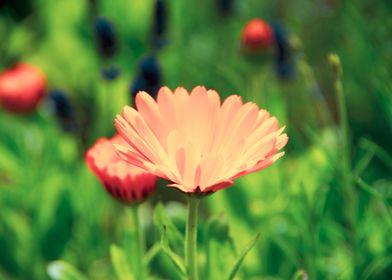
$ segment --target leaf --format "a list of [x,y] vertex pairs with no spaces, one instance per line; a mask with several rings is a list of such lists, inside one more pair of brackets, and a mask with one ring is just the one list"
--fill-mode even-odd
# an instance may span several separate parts
[[166,227],[164,224],[161,237],[161,242],[160,242],[162,250],[165,254],[165,255],[169,257],[169,258],[178,269],[180,273],[184,276],[187,274],[186,269],[186,267],[184,261],[181,257],[171,250],[169,246],[168,245],[166,237]]
[[147,251],[144,257],[144,262],[146,266],[157,256],[161,249],[161,245],[157,243],[156,243]]
[[308,280],[308,276],[305,270],[301,269],[297,271],[294,275],[292,279],[293,280]]
[[378,258],[371,262],[364,271],[363,274],[363,279],[375,279],[377,274],[387,271],[388,267],[392,266],[392,257],[384,256],[379,258]]
[[374,196],[375,198],[379,199],[383,206],[388,216],[386,217],[388,217],[387,221],[389,222],[390,226],[392,226],[392,211],[387,201],[383,195],[372,187],[372,186],[368,184],[360,178],[357,178],[356,182],[362,189],[366,191],[370,194]]
[[260,236],[260,233],[258,233],[254,239],[250,242],[239,257],[235,263],[231,272],[229,275],[228,279],[230,280],[234,279],[234,278],[240,267],[245,258],[250,251],[255,245]]
[[175,249],[179,249],[183,247],[184,242],[184,238],[183,236],[171,220],[167,214],[165,209],[162,203],[158,203],[155,208],[154,215],[154,222],[161,236],[163,235],[163,228],[165,228],[165,233],[169,244],[173,246]]
[[216,215],[210,218],[207,222],[205,230],[206,244],[205,248],[206,256],[206,279],[217,279],[221,277],[222,273],[226,273],[230,263],[232,262],[236,253],[234,242],[229,234],[229,228],[227,220],[225,216],[221,214],[222,215]]
[[207,222],[206,231],[206,235],[210,238],[214,239],[219,242],[223,243],[230,239],[229,234],[229,228],[226,217],[222,215],[218,215],[210,218]]
[[110,248],[110,251],[111,259],[116,275],[119,280],[131,280],[135,279],[135,277],[131,271],[128,265],[127,258],[126,260],[125,254],[122,249],[117,246],[113,244],[112,244]]
[[[60,191],[57,195],[55,202],[52,209],[41,207],[42,211],[47,210],[45,211],[51,210],[51,212],[56,218],[46,229],[46,231],[42,232],[39,241],[41,246],[40,247],[42,251],[42,255],[47,261],[59,258],[65,247],[68,242],[72,236],[72,230],[74,222],[74,219],[72,203],[69,194],[65,191]],[[51,246],[46,246],[46,244],[51,244]]]
[[49,277],[53,280],[87,280],[87,277],[85,276],[75,268],[75,267],[68,263],[64,261],[54,261],[48,264],[47,270]]
[[384,149],[375,143],[371,141],[368,139],[362,139],[359,145],[361,148],[368,149],[373,149],[374,152],[376,157],[378,157],[391,171],[392,169],[392,155],[391,155]]
[[384,199],[381,193],[380,193],[371,186],[364,181],[360,178],[356,178],[358,179],[356,181],[359,186],[370,194],[379,199],[384,200]]
[[354,177],[360,176],[361,174],[367,167],[375,155],[376,153],[376,147],[374,146],[367,146],[363,148],[366,150],[365,153],[358,162],[355,166],[353,170]]

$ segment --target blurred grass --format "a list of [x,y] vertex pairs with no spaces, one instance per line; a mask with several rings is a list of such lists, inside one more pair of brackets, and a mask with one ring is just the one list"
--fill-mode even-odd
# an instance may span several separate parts
[[[165,84],[172,88],[183,86],[189,89],[200,84],[216,89],[224,97],[234,92],[272,112],[287,128],[290,139],[284,158],[266,170],[237,180],[234,187],[218,192],[203,201],[202,217],[222,214],[229,227],[224,241],[207,239],[205,232],[211,232],[211,223],[201,223],[199,237],[202,250],[227,256],[230,262],[260,232],[260,239],[240,269],[238,279],[290,279],[300,268],[307,272],[309,279],[389,279],[392,272],[392,239],[391,235],[392,171],[392,85],[390,78],[392,64],[391,7],[389,1],[372,2],[327,0],[310,1],[237,1],[232,15],[222,18],[211,1],[204,0],[199,3],[169,0],[169,44],[157,53],[162,66]],[[119,34],[120,52],[110,60],[101,59],[97,52],[92,32],[89,1],[51,1],[30,1],[33,8],[31,15],[20,19],[7,7],[0,11],[0,69],[4,69],[13,61],[28,61],[42,68],[46,74],[50,88],[66,89],[78,106],[78,117],[83,119],[85,132],[82,138],[63,133],[44,105],[35,114],[27,116],[12,116],[0,111],[0,279],[48,279],[46,268],[50,261],[61,259],[76,267],[90,279],[114,279],[115,272],[110,261],[110,244],[115,243],[124,248],[128,259],[132,258],[129,246],[129,224],[123,208],[110,200],[99,183],[83,164],[83,151],[99,137],[114,134],[113,118],[130,99],[129,87],[137,71],[137,60],[151,52],[150,39],[153,1],[99,1],[98,13],[112,20]],[[273,57],[267,54],[262,60],[246,59],[240,51],[239,34],[247,20],[258,16],[285,24],[294,43],[295,77],[284,82],[275,75]],[[339,179],[340,173],[341,138],[337,124],[337,103],[333,90],[333,80],[326,58],[331,51],[340,55],[344,70],[343,83],[347,102],[352,143],[353,189],[358,202],[351,214],[354,225],[347,225],[343,215],[352,198],[344,196]],[[148,247],[160,239],[151,219],[152,206],[159,197],[166,201],[167,211],[183,233],[184,223],[182,204],[174,204],[170,201],[182,201],[178,192],[162,188],[142,209]],[[177,279],[170,261],[161,253],[153,260],[150,271],[157,278]],[[101,79],[100,68],[113,64],[121,69],[121,77],[111,82]],[[226,263],[215,262],[215,266],[225,269]]]

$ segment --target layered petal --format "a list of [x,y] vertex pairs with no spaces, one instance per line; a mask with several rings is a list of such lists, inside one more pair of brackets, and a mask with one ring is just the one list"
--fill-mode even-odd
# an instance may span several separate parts
[[[138,165],[143,166],[143,161],[137,160],[133,153],[141,155],[130,146],[127,146],[125,140],[117,135],[110,139],[101,138],[86,152],[85,159],[88,166],[99,179],[108,192],[115,198],[123,202],[130,203],[136,201],[140,201],[155,190],[157,177],[134,164],[132,165],[120,158],[114,146],[118,146],[121,151],[122,146],[125,150],[120,152],[122,153],[134,155],[130,158],[134,159],[134,163],[138,163]],[[148,167],[152,168],[152,164]]]
[[166,87],[160,88],[156,100],[146,93],[142,92],[137,95],[136,100],[137,110],[127,107],[123,109],[122,115],[118,115],[114,121],[119,134],[125,139],[125,144],[116,147],[121,157],[128,162],[134,164],[151,173],[172,181],[171,187],[175,187],[185,192],[211,192],[233,185],[232,179],[263,169],[277,160],[284,153],[278,153],[287,143],[287,136],[280,127],[276,118],[271,116],[266,110],[259,109],[256,104],[249,102],[244,104],[241,97],[237,95],[230,96],[222,103],[217,92],[198,86],[189,93],[183,88],[177,88],[174,92]]

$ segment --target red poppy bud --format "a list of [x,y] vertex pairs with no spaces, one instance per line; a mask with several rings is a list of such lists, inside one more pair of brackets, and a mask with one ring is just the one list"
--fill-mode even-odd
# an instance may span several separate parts
[[6,70],[0,74],[0,105],[8,111],[15,113],[28,113],[34,111],[44,95],[46,88],[46,80],[44,75],[40,70],[33,66],[25,63],[20,63],[15,66]]
[[274,41],[274,37],[273,32],[269,24],[264,21],[260,19],[253,19],[248,22],[244,27],[241,34],[241,39],[242,47],[247,51],[255,52],[264,50],[272,46]]

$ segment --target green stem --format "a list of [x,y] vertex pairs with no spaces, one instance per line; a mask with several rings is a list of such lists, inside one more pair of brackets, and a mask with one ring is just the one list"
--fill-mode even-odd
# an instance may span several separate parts
[[143,239],[141,234],[140,233],[141,228],[138,213],[139,204],[135,204],[130,207],[130,211],[132,221],[133,231],[134,231],[133,240],[134,244],[133,245],[133,249],[134,251],[132,255],[134,256],[136,275],[136,279],[140,280],[144,279],[144,268],[143,264],[144,250],[144,239]]
[[342,133],[342,147],[343,145],[342,163],[344,170],[343,174],[345,174],[344,184],[347,188],[350,184],[350,178],[349,176],[351,168],[350,159],[350,151],[349,136],[348,121],[346,103],[341,79],[337,79],[334,84],[337,95],[338,101],[340,120],[340,125]]
[[197,220],[198,212],[199,198],[196,197],[189,194],[188,199],[188,216],[186,229],[185,252],[185,260],[187,268],[188,274],[188,280],[198,280],[197,252]]
[[342,135],[341,139],[342,143],[342,163],[342,184],[344,189],[349,192],[352,192],[351,175],[351,169],[350,150],[351,152],[349,130],[348,117],[346,103],[342,82],[342,68],[339,57],[335,54],[331,54],[329,57],[329,61],[333,69],[335,77],[334,84],[334,89],[336,93],[337,97],[337,101],[339,109],[339,123],[341,130]]
[[349,242],[352,248],[352,252],[354,268],[354,279],[357,279],[357,268],[356,266],[358,262],[357,247],[357,239],[355,226],[356,222],[357,204],[357,195],[352,183],[352,179],[351,152],[348,117],[345,95],[343,89],[342,76],[343,72],[339,57],[335,54],[330,54],[329,61],[334,71],[335,76],[334,87],[337,96],[337,100],[339,111],[339,123],[341,131],[342,151],[341,158],[342,156],[341,169],[341,179],[342,191],[346,205],[345,208],[345,218],[350,236],[350,241]]

